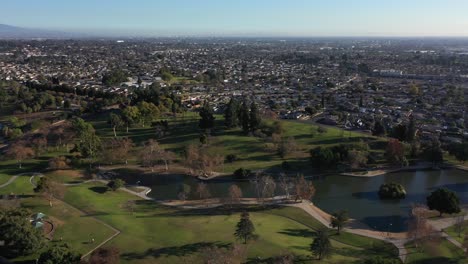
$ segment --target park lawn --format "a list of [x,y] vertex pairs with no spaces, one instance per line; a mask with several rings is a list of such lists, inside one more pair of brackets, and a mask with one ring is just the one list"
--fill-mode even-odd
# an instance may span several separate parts
[[[283,162],[287,161],[294,171],[300,171],[307,174],[317,172],[310,166],[309,157],[310,149],[320,146],[331,146],[341,143],[355,143],[361,141],[368,142],[375,152],[382,152],[381,148],[385,146],[385,139],[371,136],[363,133],[348,131],[332,127],[326,127],[326,133],[317,133],[317,125],[304,121],[276,120],[282,123],[285,130],[285,137],[294,137],[299,148],[297,152],[281,159],[276,151],[266,147],[268,141],[262,138],[245,135],[240,128],[228,129],[224,128],[224,118],[220,115],[215,115],[215,128],[212,129],[208,147],[206,147],[206,152],[224,156],[232,154],[237,156],[237,161],[225,164],[216,170],[218,172],[231,173],[240,167],[255,170],[279,171]],[[191,144],[199,144],[199,139],[202,132],[198,126],[198,113],[188,112],[176,118],[169,118],[169,134],[158,139],[154,129],[148,126],[144,127],[132,127],[127,134],[125,127],[117,131],[118,137],[130,137],[137,146],[134,150],[134,154],[128,161],[133,164],[138,164],[137,153],[142,143],[151,138],[156,139],[162,147],[175,153],[182,159],[185,148]],[[109,139],[115,136],[107,121],[107,114],[101,114],[90,120],[101,139]],[[267,124],[272,124],[274,120],[265,120]]]
[[54,170],[56,171],[52,171],[44,172],[44,175],[57,182],[70,184],[77,183],[84,181],[84,176],[82,172],[78,170]]
[[[85,254],[94,249],[97,245],[113,235],[115,231],[93,218],[86,215],[82,212],[61,201],[57,200],[53,201],[53,205],[51,208],[48,201],[42,197],[34,193],[33,188],[30,182],[31,175],[25,174],[16,179],[12,184],[0,189],[0,195],[7,194],[15,194],[19,195],[21,206],[29,209],[34,213],[42,212],[47,215],[47,219],[54,223],[56,230],[51,243],[55,243],[61,238],[80,254]],[[36,259],[40,252],[36,254],[16,259],[18,261]],[[91,238],[95,238],[95,242],[91,243]]]
[[12,176],[12,175],[1,173],[0,174],[0,185],[1,185],[7,182]]
[[466,263],[467,259],[465,258],[464,253],[461,249],[457,247],[445,239],[441,239],[439,242],[427,243],[422,245],[423,251],[419,250],[415,247],[413,243],[406,244],[405,246],[408,252],[406,263],[413,264],[442,264],[440,263],[449,264],[458,264]]
[[[222,209],[188,210],[180,210],[159,205],[151,201],[143,201],[123,191],[111,192],[105,192],[106,187],[98,183],[89,183],[70,188],[64,200],[122,231],[123,232],[108,244],[117,247],[122,251],[122,263],[152,263],[156,261],[160,263],[180,263],[183,259],[196,257],[199,250],[208,246],[228,246],[236,241],[233,235],[235,225],[239,219],[240,211],[232,213]],[[301,209],[291,208],[265,209],[249,208],[259,239],[248,244],[248,258],[254,258],[259,257],[263,259],[289,252],[309,258],[309,246],[314,236],[315,228],[320,228],[320,224],[308,216],[309,224],[305,225],[300,221],[305,221],[305,216],[300,213]],[[369,253],[368,248],[362,248],[344,243],[333,236],[332,243],[336,252],[328,263],[349,263]],[[134,215],[121,205],[129,200],[135,200],[137,204]],[[393,253],[380,251],[380,255],[389,256]],[[301,219],[295,220],[296,216],[300,215]],[[350,238],[343,236],[344,241]]]
[[451,226],[448,228],[444,230],[447,234],[456,240],[461,243],[465,242],[464,241],[465,236],[468,235],[468,228],[467,230],[468,225],[468,221],[464,221],[463,226],[463,227],[460,237],[459,234],[456,230],[456,229],[455,225]]

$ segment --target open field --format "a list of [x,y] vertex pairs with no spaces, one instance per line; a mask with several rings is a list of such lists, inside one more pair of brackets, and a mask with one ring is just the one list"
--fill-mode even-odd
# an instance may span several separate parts
[[[259,236],[258,240],[251,242],[246,246],[247,258],[251,260],[256,258],[267,259],[280,254],[292,253],[298,255],[308,263],[315,263],[310,256],[309,246],[313,239],[316,230],[323,227],[320,223],[299,209],[286,207],[271,208],[253,207],[230,210],[224,208],[200,210],[182,210],[160,206],[153,202],[147,202],[122,191],[113,192],[107,191],[104,185],[97,183],[91,183],[67,188],[67,193],[64,199],[68,204],[55,200],[53,207],[49,207],[47,201],[33,192],[30,182],[30,175],[24,174],[10,185],[0,190],[2,194],[16,193],[20,195],[21,204],[35,212],[43,212],[56,224],[55,241],[61,238],[83,255],[116,232],[95,219],[96,218],[123,232],[107,244],[120,248],[122,252],[122,263],[179,263],[184,260],[198,261],[200,249],[213,245],[225,247],[236,242],[233,233],[241,211],[249,210]],[[396,252],[393,246],[380,241],[345,233],[338,236],[335,231],[331,231],[334,254],[326,263],[352,263],[365,255],[376,254],[392,258]],[[123,206],[129,200],[137,201],[133,214]],[[71,179],[80,174],[63,171],[54,174],[66,173]],[[37,255],[21,258],[16,261],[23,261],[34,259]],[[92,238],[96,239],[94,243],[89,242]]]
[[[135,200],[135,197],[123,192],[105,192],[105,187],[98,183],[82,185],[70,188],[65,200],[71,204],[115,227],[123,232],[109,243],[122,249],[123,263],[151,263],[156,260],[160,263],[179,263],[183,259],[196,258],[199,250],[204,247],[212,245],[226,246],[236,242],[233,234],[235,225],[238,220],[240,211],[234,211],[219,209],[193,210],[181,210],[159,206],[152,202],[137,200],[137,206],[134,214],[123,208],[123,204],[129,200]],[[321,224],[299,209],[293,208],[265,208],[253,207],[247,209],[251,211],[251,217],[256,227],[259,239],[248,244],[248,258],[254,258],[259,257],[265,259],[278,254],[290,252],[308,258],[309,253],[308,248],[314,236],[314,230],[321,227]],[[390,256],[394,254],[392,246],[379,241],[348,234],[337,236],[331,230],[335,253],[328,263],[350,263],[369,252]]]
[[[237,155],[237,160],[232,163],[225,163],[218,172],[231,173],[240,167],[255,170],[262,170],[277,171],[281,169],[281,164],[286,161],[290,164],[294,171],[300,171],[304,173],[312,173],[316,171],[309,164],[309,149],[320,146],[330,146],[341,143],[356,143],[362,140],[369,143],[374,152],[381,152],[385,145],[384,139],[357,132],[345,131],[337,128],[327,127],[324,133],[317,133],[318,126],[305,122],[280,120],[285,130],[284,137],[295,137],[299,150],[283,159],[275,151],[267,147],[267,139],[245,135],[240,129],[224,129],[224,118],[216,114],[215,127],[212,131],[207,151],[225,156],[229,154]],[[167,135],[157,138],[154,129],[149,127],[144,128],[138,127],[130,128],[129,134],[124,127],[117,132],[118,136],[131,138],[137,146],[151,138],[156,139],[164,148],[173,151],[182,159],[184,149],[190,144],[198,144],[201,131],[198,126],[198,113],[189,112],[175,119],[169,118],[169,130]],[[113,132],[104,114],[93,119],[92,123],[102,139],[114,137]],[[266,124],[272,124],[273,120],[267,120]],[[136,163],[135,158],[129,162]]]
[[[53,223],[55,227],[55,231],[53,235],[53,239],[51,243],[55,243],[61,239],[68,244],[74,249],[83,254],[87,253],[116,232],[104,225],[92,217],[90,217],[79,210],[63,202],[57,200],[53,202],[53,206],[50,207],[48,201],[33,192],[33,187],[30,182],[31,175],[26,174],[21,176],[10,185],[4,188],[0,189],[0,194],[9,194],[13,193],[19,195],[21,206],[29,209],[34,213],[42,212],[47,215],[47,219]],[[33,260],[41,253],[37,251],[37,254],[16,259],[16,261],[22,261]],[[91,238],[95,240],[93,244]]]
[[406,247],[408,251],[407,262],[405,263],[418,264],[461,264],[466,263],[466,259],[462,250],[446,240],[445,238],[440,241],[436,242],[432,242],[426,243],[422,245],[422,250],[415,247],[413,243],[407,244]]

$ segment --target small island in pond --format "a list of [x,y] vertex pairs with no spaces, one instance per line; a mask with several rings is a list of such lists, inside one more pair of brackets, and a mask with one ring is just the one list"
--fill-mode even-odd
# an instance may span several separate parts
[[393,183],[386,183],[382,185],[381,184],[378,194],[381,200],[382,199],[404,199],[406,196],[406,191],[402,185],[401,184]]

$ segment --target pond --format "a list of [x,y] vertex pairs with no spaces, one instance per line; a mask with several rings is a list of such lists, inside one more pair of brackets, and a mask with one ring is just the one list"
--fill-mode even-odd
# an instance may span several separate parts
[[[455,170],[399,172],[370,178],[349,177],[338,175],[331,175],[313,180],[316,190],[316,194],[312,202],[325,211],[330,213],[340,210],[347,210],[350,216],[363,222],[377,230],[395,232],[405,231],[407,227],[408,214],[412,204],[417,203],[425,204],[426,198],[431,191],[437,188],[444,187],[457,192],[462,203],[468,203],[468,173],[463,171]],[[182,183],[190,185],[192,192],[191,198],[195,198],[194,194],[198,180],[193,177],[184,175],[154,175],[154,176],[137,179],[126,179],[128,183],[134,183],[139,180],[144,185],[151,187],[153,191],[148,195],[156,199],[177,199],[177,193]],[[254,190],[249,181],[237,181],[230,177],[225,177],[207,182],[212,197],[226,197],[229,186],[235,182],[243,191],[244,197],[254,197]],[[407,198],[399,201],[382,201],[378,198],[377,191],[382,183],[393,182],[402,184],[407,192]],[[278,188],[276,195],[283,195]]]

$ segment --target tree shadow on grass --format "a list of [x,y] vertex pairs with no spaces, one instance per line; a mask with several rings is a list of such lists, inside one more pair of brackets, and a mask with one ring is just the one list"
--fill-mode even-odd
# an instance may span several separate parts
[[227,248],[231,245],[229,243],[211,242],[198,242],[200,243],[187,244],[182,246],[178,246],[159,248],[151,248],[141,253],[126,253],[121,255],[122,258],[126,260],[139,259],[143,259],[147,257],[152,257],[157,258],[163,256],[175,256],[179,257],[189,255],[197,252],[204,248],[216,246],[222,248]]
[[163,216],[178,217],[204,216],[230,215],[233,214],[238,214],[242,212],[260,212],[275,209],[281,208],[283,206],[275,205],[256,206],[252,206],[238,205],[240,206],[227,207],[229,206],[224,206],[213,208],[188,209],[182,209],[175,211],[161,213],[148,216],[142,216],[145,217]]
[[97,193],[102,194],[108,191],[108,188],[104,186],[95,186],[87,188],[92,191]]
[[315,237],[317,233],[309,229],[285,229],[282,231],[278,232],[278,233],[291,236],[302,237]]
[[434,257],[436,258],[418,260],[410,262],[413,264],[453,264],[460,264],[464,263],[463,260],[446,258],[447,257]]
[[[262,258],[258,257],[254,258],[250,258],[244,263],[247,264],[266,264],[283,263],[280,256],[274,256],[276,257]],[[302,256],[294,256],[294,263],[310,263],[310,261],[315,260],[315,259],[309,256],[304,256],[300,255]],[[288,262],[283,262],[286,263],[290,263]]]

